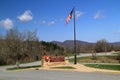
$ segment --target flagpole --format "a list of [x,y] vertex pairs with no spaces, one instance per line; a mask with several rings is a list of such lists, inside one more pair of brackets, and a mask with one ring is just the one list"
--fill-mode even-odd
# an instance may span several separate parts
[[75,18],[75,5],[74,7],[74,64],[77,64],[77,60],[76,47],[76,31]]

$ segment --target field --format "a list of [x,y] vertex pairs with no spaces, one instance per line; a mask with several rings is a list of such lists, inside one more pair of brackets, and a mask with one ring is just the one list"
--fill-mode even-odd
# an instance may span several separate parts
[[103,64],[85,64],[85,66],[96,68],[103,69],[113,70],[117,70],[120,71],[120,65],[115,65]]
[[20,67],[19,68],[15,67],[11,68],[7,68],[7,70],[16,70],[25,69],[34,68],[38,68],[42,66],[39,65],[35,65],[37,66],[32,66]]
[[[77,58],[77,62],[83,63],[81,62],[90,63],[119,63],[118,56],[112,55],[108,55],[110,56],[98,56],[95,58],[91,57],[93,56],[87,57],[79,57]],[[74,62],[74,59],[69,59],[70,62]]]

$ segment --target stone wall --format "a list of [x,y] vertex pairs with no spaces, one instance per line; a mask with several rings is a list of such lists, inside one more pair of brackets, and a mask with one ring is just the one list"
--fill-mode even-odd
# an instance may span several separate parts
[[66,59],[62,56],[56,57],[57,56],[53,57],[46,56],[42,57],[42,66],[49,66],[62,65],[67,65],[69,63],[68,60],[64,60]]

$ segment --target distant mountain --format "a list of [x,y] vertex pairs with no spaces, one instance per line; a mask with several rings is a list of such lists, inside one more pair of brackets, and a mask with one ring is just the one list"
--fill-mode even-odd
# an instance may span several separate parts
[[120,42],[114,42],[109,44],[113,45],[118,46],[120,47]]
[[[73,46],[74,40],[67,40],[63,42],[57,41],[52,41],[52,43],[57,44],[57,45],[69,48],[69,47]],[[88,42],[79,40],[76,40],[76,44],[79,45],[95,45],[95,43]],[[118,46],[120,47],[120,42],[113,42],[108,44]]]
[[[67,40],[63,42],[55,41],[53,41],[51,42],[60,46],[67,47],[67,48],[73,46],[74,40]],[[85,41],[76,40],[76,45],[81,45],[94,44],[94,43],[85,42]]]
[[53,41],[51,42],[60,46],[64,46],[63,43],[64,42],[57,41]]

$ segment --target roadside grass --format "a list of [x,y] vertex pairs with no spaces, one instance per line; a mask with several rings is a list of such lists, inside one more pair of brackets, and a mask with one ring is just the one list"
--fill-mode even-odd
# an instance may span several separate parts
[[18,67],[8,68],[6,69],[8,70],[18,70],[25,69],[34,68],[38,68],[42,66],[40,65],[36,65],[34,66],[30,66],[22,67],[16,68]]
[[116,53],[112,53],[115,54],[120,55],[120,52]]
[[[95,58],[94,60],[92,56],[86,57],[78,57],[77,60],[79,62],[94,63],[119,63],[119,61],[114,58],[117,56],[113,55],[115,56],[109,55],[111,56],[96,56],[96,60]],[[69,59],[70,62],[74,62],[74,59]]]
[[120,71],[120,65],[115,65],[103,64],[84,64],[85,66],[90,67],[102,69],[113,70],[115,70]]
[[61,66],[59,67],[52,67],[52,69],[77,69],[71,66]]
[[73,56],[75,55],[73,53],[69,53],[64,56],[68,57]]
[[[79,57],[78,56],[77,61],[88,59],[90,59],[90,57]],[[68,60],[71,62],[74,62],[74,58]]]
[[[32,63],[32,62],[41,61],[39,60],[32,60],[34,61],[30,61],[22,62],[18,62],[21,64]],[[13,64],[8,64],[0,65],[0,67],[8,66],[15,65],[15,63]]]

